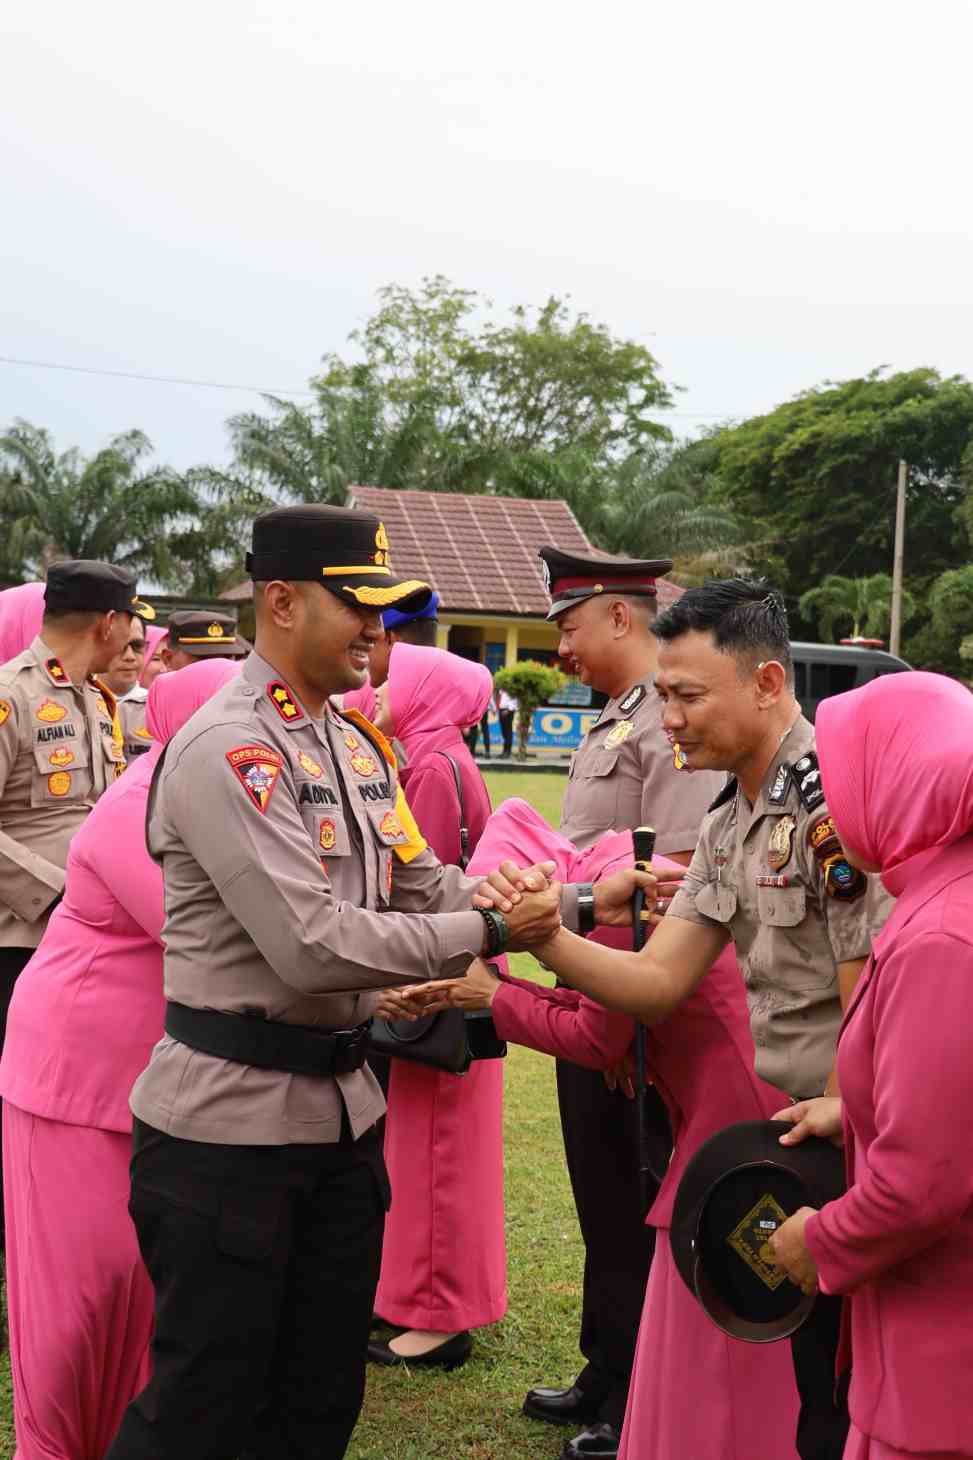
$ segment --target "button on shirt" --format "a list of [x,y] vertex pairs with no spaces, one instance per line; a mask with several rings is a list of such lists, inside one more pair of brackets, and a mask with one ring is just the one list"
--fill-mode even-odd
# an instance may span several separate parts
[[662,726],[662,705],[650,677],[609,702],[574,754],[562,806],[560,831],[583,851],[610,830],[633,830],[641,825],[652,825],[657,831],[656,849],[661,856],[695,847],[700,824],[710,805],[726,783],[725,776],[715,772],[676,770],[673,753]]
[[[758,1076],[799,1099],[822,1094],[833,1063],[841,1013],[836,965],[869,956],[872,941],[891,910],[892,900],[875,877],[866,878],[866,891],[848,901],[827,894],[823,869],[813,850],[810,833],[829,817],[825,801],[807,810],[786,767],[814,749],[814,729],[802,716],[786,737],[752,808],[739,789],[704,819],[694,859],[666,915],[724,928],[734,942],[746,982]],[[785,862],[780,862],[780,846],[789,851]]]
[[72,684],[62,666],[39,636],[24,652],[0,668],[0,946],[36,948],[46,927],[48,909],[63,889],[66,860],[71,838],[101,795],[124,768],[122,742],[113,723],[114,700],[93,678],[81,686]]
[[[478,881],[441,865],[429,850],[417,851],[394,769],[372,735],[328,709],[320,719],[309,716],[271,666],[254,653],[236,678],[208,702],[171,741],[148,810],[148,849],[163,868],[166,906],[164,975],[166,998],[183,1004],[327,1029],[350,1028],[368,1016],[373,988],[463,974],[482,946],[483,920],[469,906]],[[381,1116],[385,1102],[369,1069],[322,1078],[257,1068],[203,1054],[165,1036],[132,1092],[131,1109],[141,1121],[180,1138],[216,1143],[279,1144],[337,1141],[343,1104],[355,1136]]]

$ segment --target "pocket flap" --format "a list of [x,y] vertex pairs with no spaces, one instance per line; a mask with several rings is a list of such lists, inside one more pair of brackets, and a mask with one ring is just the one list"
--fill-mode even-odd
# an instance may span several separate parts
[[695,906],[700,913],[721,923],[726,924],[731,920],[737,909],[737,890],[724,882],[714,882],[706,883],[695,895]]
[[804,921],[806,913],[806,893],[803,886],[786,888],[758,888],[758,911],[761,923],[771,926],[788,927],[796,927]]

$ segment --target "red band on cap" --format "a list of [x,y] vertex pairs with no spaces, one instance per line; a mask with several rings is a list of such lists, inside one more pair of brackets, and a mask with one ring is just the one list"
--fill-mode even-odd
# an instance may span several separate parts
[[573,589],[590,587],[595,588],[600,585],[603,589],[621,591],[634,588],[654,588],[657,581],[655,577],[636,578],[635,576],[620,581],[607,579],[598,575],[588,575],[580,577],[562,578],[552,581],[551,595],[555,599],[559,593]]

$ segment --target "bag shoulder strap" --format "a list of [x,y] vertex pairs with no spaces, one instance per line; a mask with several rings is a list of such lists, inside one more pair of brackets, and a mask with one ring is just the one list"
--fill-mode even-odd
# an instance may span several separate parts
[[451,768],[459,806],[460,820],[459,834],[460,838],[460,855],[458,863],[461,870],[465,870],[470,860],[469,843],[469,832],[466,824],[465,803],[460,769],[454,758],[444,751],[440,750],[435,752],[446,759]]

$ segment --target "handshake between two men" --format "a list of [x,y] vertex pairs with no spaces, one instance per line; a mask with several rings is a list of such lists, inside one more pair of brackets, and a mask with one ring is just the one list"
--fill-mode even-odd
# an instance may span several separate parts
[[[505,952],[531,951],[543,965],[556,967],[556,943],[574,936],[561,926],[561,885],[551,879],[556,864],[545,861],[523,869],[508,860],[480,884],[473,905],[499,914],[506,927]],[[635,893],[641,892],[651,922],[657,922],[684,871],[646,872],[633,867],[623,868],[593,884],[589,920],[602,927],[631,926]],[[482,957],[474,960],[462,978],[438,981],[394,990],[397,1018],[415,1018],[451,1007],[470,1012],[490,1007],[499,982],[490,964]]]

